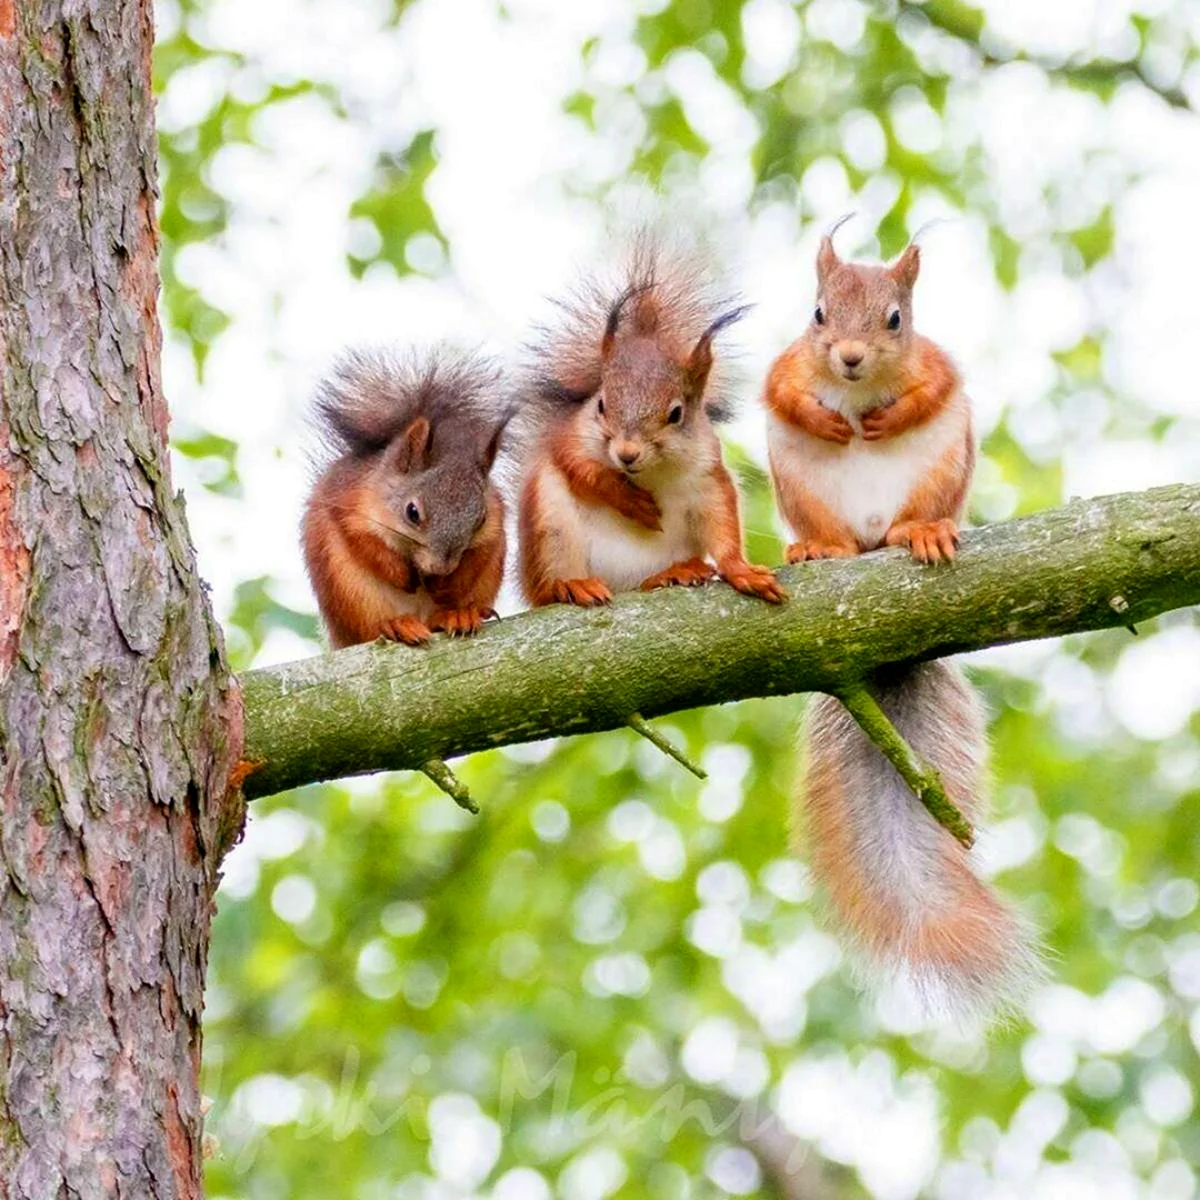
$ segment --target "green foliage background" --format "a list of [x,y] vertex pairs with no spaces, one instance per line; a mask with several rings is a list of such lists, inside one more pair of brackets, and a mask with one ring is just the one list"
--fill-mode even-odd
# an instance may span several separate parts
[[[993,714],[997,823],[1008,851],[999,883],[1032,913],[1053,952],[1052,980],[1023,1018],[987,1037],[914,1026],[893,1007],[863,999],[785,842],[797,701],[758,702],[684,715],[667,724],[713,772],[702,786],[627,733],[481,755],[461,768],[486,810],[471,820],[413,776],[311,788],[260,803],[215,927],[204,1062],[217,1147],[207,1173],[213,1197],[660,1197],[1193,1195],[1200,1151],[1194,1092],[1200,1084],[1200,929],[1195,878],[1200,855],[1200,717],[1165,741],[1138,740],[1109,718],[1099,734],[1064,719],[1063,689],[1099,693],[1131,639],[1125,632],[1069,641],[1021,673],[978,672]],[[748,84],[740,0],[672,0],[642,7],[631,34],[645,61],[641,79],[621,89],[592,80],[593,44],[580,45],[583,86],[562,100],[584,138],[603,127],[617,100],[634,100],[644,121],[631,173],[665,187],[693,177],[712,150],[672,91],[652,86],[682,50],[698,51],[754,121],[755,204],[795,196],[806,168],[824,156],[840,160],[854,187],[868,174],[843,150],[847,114],[875,113],[886,140],[884,172],[901,184],[879,232],[884,254],[904,244],[913,197],[932,191],[987,218],[997,280],[1013,287],[1032,239],[1081,287],[1114,251],[1113,209],[1100,202],[1084,224],[1060,219],[1071,178],[1045,185],[1043,229],[1018,238],[995,206],[981,150],[915,152],[896,131],[896,97],[921,96],[940,120],[978,80],[1020,59],[1052,89],[1086,89],[1108,104],[1120,89],[1142,89],[1162,104],[1186,111],[1196,6],[1154,4],[1130,17],[1127,56],[1046,61],[989,35],[983,12],[957,0],[850,4],[861,28],[851,45],[823,35],[829,4],[795,3],[805,33],[799,62],[769,85]],[[206,0],[179,0],[158,51],[157,85],[168,89],[174,74],[215,62],[229,85],[199,122],[162,134],[165,321],[190,346],[198,373],[228,323],[218,304],[177,270],[181,249],[222,235],[231,211],[209,168],[223,145],[253,141],[264,111],[307,95],[345,123],[357,120],[328,81],[272,77],[206,36]],[[356,275],[378,260],[407,275],[409,239],[426,232],[454,254],[423,187],[439,161],[436,129],[383,152],[348,215],[377,227],[375,247],[346,263]],[[1171,438],[1174,421],[1112,385],[1102,325],[1060,355],[1045,403],[1062,412],[1081,388],[1108,399],[1108,424],[1133,438]],[[982,478],[1027,510],[1061,500],[1055,456],[1032,452],[1004,422],[988,440]],[[268,577],[245,580],[226,618],[234,655],[244,666],[276,627],[318,642],[315,616],[277,603]],[[239,444],[191,429],[176,450],[214,464],[206,483],[217,495],[239,494]],[[765,479],[742,459],[754,558],[779,561]],[[932,1116],[933,1155],[917,1175],[887,1169],[887,1138],[920,1144],[923,1125],[895,1124],[911,1105]],[[406,4],[374,6],[382,28],[409,19]],[[1116,196],[1135,168],[1105,163]],[[1151,52],[1167,42],[1178,52],[1173,76]]]

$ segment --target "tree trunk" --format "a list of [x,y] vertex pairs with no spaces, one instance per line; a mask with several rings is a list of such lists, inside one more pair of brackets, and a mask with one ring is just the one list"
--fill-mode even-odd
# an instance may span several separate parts
[[241,809],[226,799],[226,782],[240,732],[238,701],[195,568],[180,502],[171,492],[159,355],[155,148],[150,78],[153,31],[149,0],[0,0],[0,798],[0,1195],[15,1198],[201,1196],[200,1020],[211,911],[221,853],[240,828]]

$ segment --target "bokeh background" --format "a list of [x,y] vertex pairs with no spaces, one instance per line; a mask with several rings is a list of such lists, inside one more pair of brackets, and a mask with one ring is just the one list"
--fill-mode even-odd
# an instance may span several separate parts
[[[745,703],[662,722],[711,772],[701,785],[627,733],[500,750],[461,765],[486,811],[475,820],[408,774],[307,789],[258,803],[228,866],[214,936],[205,1046],[213,1196],[535,1200],[882,1197],[1193,1197],[1200,1163],[1200,627],[1188,611],[1141,629],[982,653],[971,664],[993,712],[996,811],[981,848],[987,868],[1041,926],[1054,961],[1022,1019],[989,1035],[923,1022],[899,996],[863,996],[785,839],[798,699]],[[649,206],[708,238],[754,311],[736,335],[746,403],[728,441],[745,493],[753,556],[779,561],[756,393],[767,363],[809,319],[816,238],[838,215],[858,213],[838,236],[844,255],[891,256],[927,221],[917,323],[961,360],[984,438],[972,517],[991,522],[1081,496],[1200,478],[1200,234],[1200,5],[1193,0],[805,0],[158,0],[166,370],[177,464],[202,565],[239,668],[317,653],[320,637],[295,538],[306,479],[304,409],[316,375],[347,342],[459,340],[510,355],[545,303],[604,247],[607,226]]]

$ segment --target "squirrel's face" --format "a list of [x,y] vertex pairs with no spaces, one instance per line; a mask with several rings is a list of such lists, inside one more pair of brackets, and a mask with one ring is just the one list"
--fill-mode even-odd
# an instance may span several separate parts
[[818,260],[818,292],[808,336],[821,353],[821,359],[830,378],[839,384],[867,386],[890,379],[912,340],[912,290],[919,268],[919,250],[911,245],[892,267],[882,267],[842,262],[834,252],[829,238],[824,238]]
[[704,419],[702,402],[703,384],[688,368],[673,361],[650,338],[629,339],[616,346],[603,368],[601,387],[589,405],[600,448],[612,466],[632,477],[664,461],[688,454],[697,421]]
[[[494,442],[488,447],[482,459],[471,447],[453,444],[434,450],[432,434],[424,418],[418,418],[385,452],[378,466],[375,489],[389,516],[388,527],[408,544],[413,564],[423,577],[442,577],[454,571],[488,518],[488,473],[495,454]],[[442,430],[438,437],[445,438],[448,431]]]

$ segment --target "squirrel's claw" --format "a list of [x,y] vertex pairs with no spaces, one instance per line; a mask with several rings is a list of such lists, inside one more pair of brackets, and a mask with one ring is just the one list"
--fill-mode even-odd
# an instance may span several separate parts
[[916,561],[926,564],[952,561],[956,556],[959,537],[957,525],[952,519],[944,518],[938,520],[905,522],[892,527],[884,538],[887,546],[907,546]]
[[556,580],[552,586],[552,597],[554,602],[587,607],[601,606],[610,603],[612,599],[611,591],[602,579],[592,577],[582,579]]
[[774,575],[768,568],[742,561],[725,566],[720,571],[721,578],[741,593],[758,598],[773,604],[780,604],[788,598],[788,594]]
[[640,590],[649,591],[672,586],[695,587],[703,584],[715,578],[717,573],[711,565],[699,557],[694,557],[669,567],[650,576],[640,584]]
[[786,560],[790,565],[810,560],[850,557],[856,556],[859,552],[856,546],[835,542],[829,542],[813,539],[806,542],[795,542],[786,548]]
[[406,614],[385,620],[381,625],[379,636],[385,639],[415,646],[423,644],[429,640],[432,631],[420,620],[413,616]]
[[452,637],[462,637],[474,635],[480,628],[489,610],[484,610],[470,605],[464,608],[439,610],[431,617],[430,628],[435,632],[443,632]]

